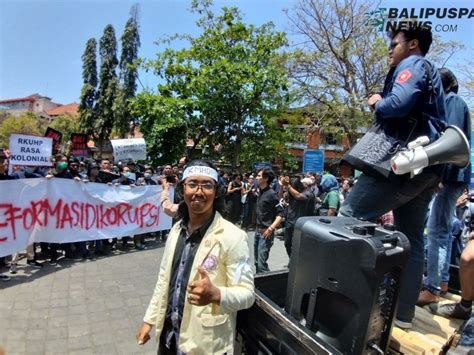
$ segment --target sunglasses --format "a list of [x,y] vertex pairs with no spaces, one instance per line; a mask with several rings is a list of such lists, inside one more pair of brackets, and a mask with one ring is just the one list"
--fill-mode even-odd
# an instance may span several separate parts
[[392,40],[389,45],[388,48],[389,50],[393,50],[395,47],[401,43],[409,42],[407,41],[409,40],[401,41],[397,42],[397,41]]

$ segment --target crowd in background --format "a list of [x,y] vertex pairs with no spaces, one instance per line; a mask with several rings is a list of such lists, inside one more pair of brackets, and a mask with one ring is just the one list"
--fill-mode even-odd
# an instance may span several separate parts
[[[9,173],[8,158],[3,155],[0,162],[0,180],[42,178],[50,178],[71,179],[85,183],[92,182],[115,186],[122,185],[136,186],[149,185],[162,185],[173,186],[180,180],[185,162],[154,167],[149,164],[139,164],[132,160],[114,163],[111,159],[77,159],[58,154],[52,158],[53,167],[13,166]],[[334,215],[348,193],[353,181],[349,179],[342,179],[340,183],[334,178],[331,186],[321,186],[321,175],[312,173],[304,175],[281,175],[271,183],[271,188],[278,194],[282,208],[296,218],[303,216],[327,214]],[[131,248],[141,250],[146,248],[146,237],[161,241],[166,240],[168,230],[155,233],[87,242],[61,243],[39,243],[29,246],[27,250],[27,267],[42,268],[44,264],[37,261],[37,255],[52,265],[56,265],[59,259],[83,260],[103,256],[116,249],[127,250]],[[256,229],[256,206],[259,191],[255,172],[239,174],[224,168],[219,170],[219,183],[227,189],[226,200],[225,218],[244,229],[250,231]],[[0,267],[8,266],[11,274],[16,274],[19,257],[19,252],[8,258],[0,258]],[[287,191],[290,185],[302,194],[311,195],[309,199],[297,200]],[[175,194],[174,203],[179,203],[181,197]],[[285,229],[281,228],[276,234],[283,235]],[[8,276],[1,274],[3,280],[8,281]]]
[[[91,182],[118,185],[140,186],[145,185],[162,185],[173,186],[180,180],[185,162],[178,164],[166,164],[157,168],[147,164],[139,164],[132,160],[115,163],[109,159],[95,160],[91,159],[81,160],[57,154],[53,159],[53,167],[26,167],[14,166],[10,174],[8,172],[8,160],[4,156],[0,168],[0,180],[34,178],[44,177],[49,178],[73,179],[85,183]],[[347,197],[355,181],[351,178],[337,178],[330,174],[310,173],[304,174],[282,174],[275,177],[270,185],[279,198],[279,204],[284,211],[282,222],[274,235],[285,240],[285,246],[289,256],[291,252],[291,236],[293,227],[298,217],[311,216],[336,216],[339,208]],[[133,248],[141,250],[146,248],[146,238],[161,241],[165,241],[168,231],[88,242],[62,243],[43,243],[28,246],[26,267],[42,268],[44,264],[37,262],[37,253],[50,264],[55,266],[59,259],[85,260],[106,255],[115,249],[126,250]],[[225,197],[226,205],[224,217],[247,231],[255,231],[257,227],[257,200],[260,192],[256,177],[257,172],[239,173],[224,168],[218,169],[219,183],[228,191]],[[458,202],[457,216],[453,216],[453,225],[456,230],[462,229],[462,214],[467,202],[465,192]],[[0,266],[8,266],[11,274],[16,274],[19,257],[17,253],[12,255],[8,265],[5,258],[0,258]],[[379,218],[379,224],[393,224],[393,216],[389,212]],[[458,232],[453,230],[457,250],[462,249]],[[180,203],[180,197],[175,193],[174,204]],[[3,274],[2,279],[7,280],[8,276]]]

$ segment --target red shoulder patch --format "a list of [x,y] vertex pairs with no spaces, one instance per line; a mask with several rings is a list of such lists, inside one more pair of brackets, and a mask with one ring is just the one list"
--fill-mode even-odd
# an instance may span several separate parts
[[396,80],[397,83],[402,84],[409,80],[412,76],[412,74],[409,69],[405,69],[399,74]]

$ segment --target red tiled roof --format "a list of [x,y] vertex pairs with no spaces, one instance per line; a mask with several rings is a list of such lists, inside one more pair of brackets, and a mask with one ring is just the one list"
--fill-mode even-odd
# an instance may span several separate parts
[[35,98],[31,97],[25,97],[21,98],[17,98],[2,100],[0,100],[0,104],[10,103],[13,102],[30,101],[32,102],[35,101]]
[[57,116],[63,114],[77,115],[78,113],[78,109],[79,105],[76,103],[69,103],[71,104],[63,105],[54,108],[47,111],[47,114],[51,116]]

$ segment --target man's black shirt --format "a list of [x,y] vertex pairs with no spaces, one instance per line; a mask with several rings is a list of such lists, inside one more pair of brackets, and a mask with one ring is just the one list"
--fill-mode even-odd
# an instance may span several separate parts
[[277,216],[283,216],[283,207],[279,204],[279,200],[275,191],[267,186],[265,189],[261,190],[257,198],[257,207],[256,211],[257,219],[257,228],[268,228],[273,222]]
[[58,173],[55,173],[54,176],[56,178],[73,179],[73,177],[69,171],[68,169],[65,169]]
[[289,201],[287,210],[286,219],[287,226],[293,226],[298,218],[302,217],[307,215],[308,201],[311,193],[308,189],[304,191],[299,194],[305,199],[301,200],[298,200],[289,193]]
[[[170,280],[170,286],[168,294],[168,303],[165,320],[168,327],[172,326],[171,318],[174,311],[178,313],[178,320],[177,324],[181,324],[184,306],[186,301],[186,291],[190,275],[193,262],[201,241],[214,219],[215,211],[208,221],[188,237],[187,230],[188,219],[183,219],[180,224],[180,234],[177,241],[173,259]],[[173,304],[175,292],[179,292],[178,304]],[[190,248],[184,256],[186,247]],[[168,328],[167,332],[174,331]],[[179,334],[179,328],[175,330]]]

